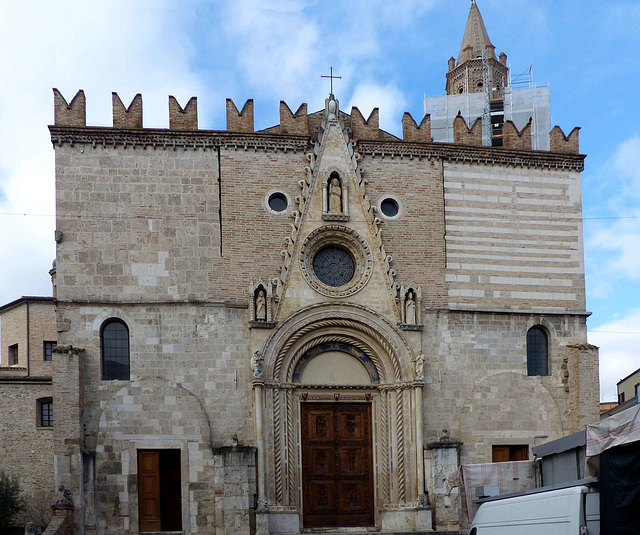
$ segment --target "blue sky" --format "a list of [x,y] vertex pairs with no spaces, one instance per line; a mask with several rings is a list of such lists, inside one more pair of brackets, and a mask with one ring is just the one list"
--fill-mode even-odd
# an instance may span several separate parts
[[[80,87],[86,91],[88,125],[111,126],[111,91],[117,91],[126,106],[138,91],[143,94],[145,127],[168,127],[167,96],[174,95],[184,106],[191,96],[197,96],[201,129],[225,129],[225,98],[232,98],[240,109],[248,97],[255,100],[257,130],[278,123],[278,101],[285,100],[294,111],[304,101],[312,112],[322,107],[329,83],[319,77],[332,67],[341,78],[333,89],[344,110],[356,104],[366,117],[374,106],[380,107],[381,128],[400,135],[402,112],[409,111],[419,123],[424,95],[443,95],[448,58],[458,54],[470,5],[469,0],[353,0],[349,2],[288,0],[181,1],[157,0],[67,0],[61,3],[26,0],[0,3],[0,304],[24,295],[49,295],[48,271],[54,256],[54,160],[46,125],[53,123],[52,87],[58,87],[69,101]],[[477,1],[496,52],[505,51],[514,75],[532,68],[536,85],[550,85],[552,125],[559,124],[566,133],[580,125],[580,151],[588,155],[583,180],[583,204],[589,320],[589,341],[600,346],[602,398],[614,399],[616,382],[640,366],[640,98],[640,1]]]

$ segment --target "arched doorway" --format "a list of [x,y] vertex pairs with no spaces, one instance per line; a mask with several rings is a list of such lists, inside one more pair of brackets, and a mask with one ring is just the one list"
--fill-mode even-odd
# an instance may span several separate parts
[[[264,378],[255,382],[258,428],[263,430],[259,440],[259,463],[263,463],[258,475],[264,477],[264,510],[272,515],[268,523],[275,526],[281,521],[290,530],[295,516],[300,527],[355,526],[383,528],[390,518],[401,522],[410,517],[413,525],[424,489],[421,433],[416,432],[421,426],[423,380],[415,376],[415,355],[398,328],[380,316],[362,306],[343,304],[317,305],[296,313],[276,328],[264,347]],[[355,439],[342,441],[337,435]],[[349,470],[355,479],[349,480]]]

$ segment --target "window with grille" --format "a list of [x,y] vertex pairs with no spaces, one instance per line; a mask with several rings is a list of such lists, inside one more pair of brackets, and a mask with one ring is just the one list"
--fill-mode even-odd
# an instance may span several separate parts
[[57,348],[57,342],[53,341],[44,341],[43,344],[43,360],[46,361],[52,361],[52,355],[53,349]]
[[544,329],[537,326],[528,330],[527,337],[527,370],[529,376],[545,376],[549,374],[548,365],[548,338]]
[[52,398],[42,398],[37,401],[37,427],[53,427],[53,403]]
[[101,330],[101,344],[102,380],[129,380],[130,376],[129,330],[125,323],[118,319],[106,320]]

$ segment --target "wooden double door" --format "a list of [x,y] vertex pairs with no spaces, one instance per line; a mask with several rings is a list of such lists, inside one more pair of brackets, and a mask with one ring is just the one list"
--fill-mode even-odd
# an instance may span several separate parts
[[329,527],[374,526],[373,468],[371,418],[371,404],[337,403],[305,403],[301,404],[302,439],[303,527]]

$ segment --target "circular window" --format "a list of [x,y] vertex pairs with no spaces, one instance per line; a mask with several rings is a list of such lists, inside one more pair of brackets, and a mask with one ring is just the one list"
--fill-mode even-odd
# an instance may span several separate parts
[[300,267],[305,280],[314,290],[323,295],[338,298],[353,295],[362,289],[370,279],[373,268],[373,255],[365,240],[354,230],[342,225],[329,224],[319,228],[310,233],[303,242],[300,258]]
[[395,199],[391,198],[386,198],[381,201],[380,206],[381,213],[390,218],[397,216],[399,212],[399,204]]
[[275,212],[282,212],[286,210],[288,205],[288,201],[286,196],[283,193],[277,192],[270,195],[268,199],[268,205],[271,210]]
[[313,260],[313,268],[314,272],[320,281],[329,286],[336,287],[342,286],[349,282],[353,277],[355,272],[355,267],[353,259],[347,251],[338,247],[330,246],[322,249],[316,254]]

